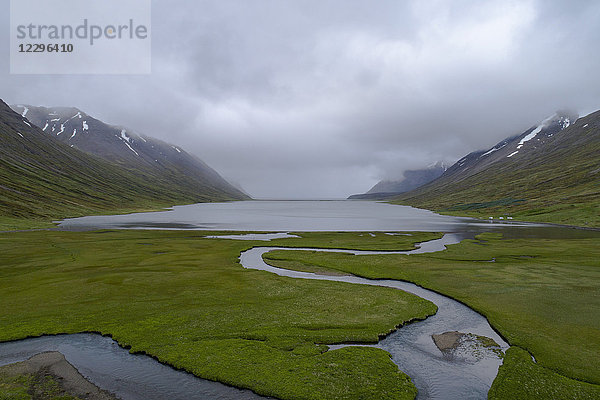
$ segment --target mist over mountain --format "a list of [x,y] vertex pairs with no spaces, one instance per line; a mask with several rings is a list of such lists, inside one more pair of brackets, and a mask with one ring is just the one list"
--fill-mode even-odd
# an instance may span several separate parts
[[28,105],[12,105],[13,109],[48,135],[74,148],[99,157],[126,168],[151,173],[182,187],[195,188],[200,193],[207,190],[222,194],[224,198],[245,199],[249,197],[223,179],[218,173],[197,157],[187,152],[179,146],[172,145],[151,137],[139,134],[125,127],[109,125],[74,107],[40,107]]
[[[451,1],[379,0],[376,7],[366,1],[257,1],[240,0],[196,2],[175,0],[153,2],[152,33],[152,75],[10,75],[10,57],[0,60],[4,65],[0,80],[2,95],[10,104],[74,105],[100,120],[129,128],[136,132],[174,144],[199,157],[222,176],[240,183],[251,195],[262,198],[339,198],[366,191],[381,179],[400,180],[402,171],[420,169],[438,160],[453,161],[474,150],[487,147],[523,130],[558,109],[570,106],[583,116],[597,109],[600,63],[598,18],[600,1],[584,0],[575,2],[528,0]],[[11,30],[8,10],[0,21],[7,33]],[[8,40],[0,43],[0,49],[8,55],[12,47]],[[183,37],[193,45],[180,44]],[[9,11],[9,0],[1,1]]]
[[[49,134],[37,126],[28,117],[23,106],[17,114],[6,103],[0,101],[0,196],[0,215],[15,218],[51,219],[104,212],[146,210],[187,203],[234,200],[248,198],[219,179],[218,174],[211,170],[195,171],[199,176],[185,176],[183,173],[187,158],[171,160],[169,153],[156,162],[160,167],[151,168],[136,160],[142,156],[134,154],[136,148],[141,151],[143,147],[137,145],[130,136],[129,147],[122,144],[122,151],[116,146],[97,151],[105,157],[79,150],[67,140],[76,138],[78,131],[84,139],[79,142],[86,145],[94,141],[101,143],[105,140],[110,143],[109,133],[114,135],[116,128],[110,129],[76,109],[51,110],[53,122],[64,128],[62,133]],[[167,150],[161,142],[151,142],[161,148],[163,153]],[[193,159],[193,167],[203,165]],[[91,131],[102,126],[106,131]],[[42,121],[32,114],[32,120]],[[91,136],[90,141],[86,142],[85,135]],[[127,157],[127,152],[132,153],[135,157]]]
[[368,191],[363,194],[349,196],[349,199],[379,199],[386,198],[415,189],[432,181],[440,176],[446,171],[447,167],[443,162],[438,162],[423,169],[413,170],[407,170],[403,172],[401,179],[395,180],[383,180],[379,182]]
[[598,185],[600,169],[600,110],[581,118],[570,112],[561,111],[554,114],[521,133],[510,137],[487,149],[469,153],[445,171],[440,177],[425,185],[394,197],[393,202],[445,212],[469,213],[475,216],[489,215],[496,218],[507,215],[532,220],[577,223],[582,225],[597,224],[600,217],[600,189]]

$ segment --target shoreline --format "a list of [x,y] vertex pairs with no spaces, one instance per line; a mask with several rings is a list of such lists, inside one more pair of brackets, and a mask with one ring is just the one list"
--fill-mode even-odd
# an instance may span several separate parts
[[[45,396],[73,396],[88,400],[116,400],[120,399],[110,392],[100,388],[85,378],[73,365],[68,362],[62,353],[55,351],[37,353],[24,361],[8,364],[0,367],[0,378],[12,378],[21,387],[26,386],[26,392],[34,397]],[[38,397],[44,399],[47,397]]]

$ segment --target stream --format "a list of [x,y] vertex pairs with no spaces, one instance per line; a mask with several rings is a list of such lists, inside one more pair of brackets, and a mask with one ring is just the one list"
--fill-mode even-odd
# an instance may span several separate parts
[[[491,327],[485,317],[459,302],[408,282],[393,280],[373,280],[352,276],[334,276],[294,271],[273,267],[265,263],[262,257],[265,253],[276,250],[299,250],[350,253],[356,256],[382,254],[413,254],[440,251],[447,245],[457,243],[462,239],[461,235],[447,233],[443,238],[423,243],[419,248],[409,251],[358,251],[335,249],[268,247],[256,247],[241,253],[240,263],[246,268],[268,271],[278,275],[295,278],[333,281],[389,287],[407,291],[432,302],[438,306],[438,312],[424,320],[408,324],[389,335],[374,346],[389,352],[401,371],[409,375],[419,391],[416,399],[486,399],[488,391],[502,362],[497,352],[507,350],[509,346]],[[450,353],[440,351],[435,345],[431,335],[444,333],[450,331],[456,331],[492,338],[501,348],[496,352],[477,346]],[[345,345],[328,346],[333,350]]]
[[130,354],[128,350],[121,347],[111,338],[89,333],[47,336],[15,341],[0,343],[0,366],[26,360],[36,354],[48,351],[57,351],[63,354],[69,363],[73,365],[86,379],[102,389],[109,391],[124,400],[162,400],[166,399],[181,400],[199,399],[224,400],[247,400],[266,399],[251,391],[234,388],[220,383],[202,379],[183,371],[179,371],[167,365],[162,364],[147,355],[137,354]]

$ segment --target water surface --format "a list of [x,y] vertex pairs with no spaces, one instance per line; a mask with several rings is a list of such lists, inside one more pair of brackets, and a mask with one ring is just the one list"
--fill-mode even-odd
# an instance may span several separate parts
[[58,351],[87,379],[99,387],[115,394],[123,400],[162,400],[166,399],[181,400],[201,399],[222,400],[248,400],[267,399],[248,390],[242,390],[219,383],[198,378],[193,375],[162,364],[147,355],[131,354],[110,338],[94,334],[71,334],[67,335],[46,336],[10,342],[0,343],[0,366],[26,360],[36,354],[47,351]]
[[467,234],[471,237],[482,232],[498,232],[509,238],[571,238],[600,237],[600,232],[541,224],[525,223],[503,220],[484,221],[470,218],[439,215],[431,211],[373,201],[358,201],[338,200],[336,201],[245,201],[222,203],[203,203],[174,207],[167,211],[106,216],[91,216],[68,219],[60,222],[60,228],[70,230],[111,229],[175,229],[280,232],[339,231],[360,231],[385,232],[404,231],[459,232]]
[[223,203],[203,203],[174,207],[169,211],[106,216],[93,216],[69,219],[62,221],[59,227],[67,229],[110,228],[183,229],[224,230],[239,231],[405,231],[453,231],[466,224],[473,223],[471,219],[439,215],[427,210],[372,201],[242,201]]

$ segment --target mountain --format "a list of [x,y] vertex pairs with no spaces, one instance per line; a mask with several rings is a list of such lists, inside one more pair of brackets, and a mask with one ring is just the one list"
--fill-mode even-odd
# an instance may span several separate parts
[[0,100],[0,139],[2,143],[0,150],[0,218],[26,218],[43,220],[94,213],[147,209],[169,206],[178,203],[233,200],[241,197],[213,186],[195,181],[191,184],[181,185],[164,174],[160,174],[155,171],[130,168],[81,151],[56,139],[55,135],[47,134],[20,114],[15,113],[9,106]]
[[473,152],[464,157],[451,166],[441,178],[440,182],[461,180],[478,173],[497,163],[509,165],[514,165],[516,160],[519,166],[523,160],[528,160],[538,155],[537,149],[554,150],[554,142],[553,137],[576,121],[579,116],[569,113],[559,112],[547,118],[535,126],[518,135],[510,137],[498,143],[490,149]]
[[152,174],[159,178],[168,180],[174,184],[202,192],[207,190],[225,199],[248,199],[249,197],[223,179],[220,175],[201,160],[178,147],[147,136],[139,135],[129,129],[122,127],[109,125],[76,108],[62,107],[45,108],[28,105],[13,105],[13,110],[20,114],[47,134],[72,147],[99,157],[128,169]]
[[424,169],[404,171],[402,180],[384,180],[379,182],[375,185],[367,192],[363,194],[351,195],[347,199],[382,199],[392,197],[405,192],[415,189],[428,183],[439,177],[445,172],[447,168],[443,162],[438,162]]
[[587,226],[600,226],[600,110],[582,118],[563,112],[557,113],[518,135],[507,138],[489,149],[473,152],[462,158],[435,180],[421,187],[393,198],[393,202],[454,214],[497,217],[507,215],[524,220],[576,224]]

